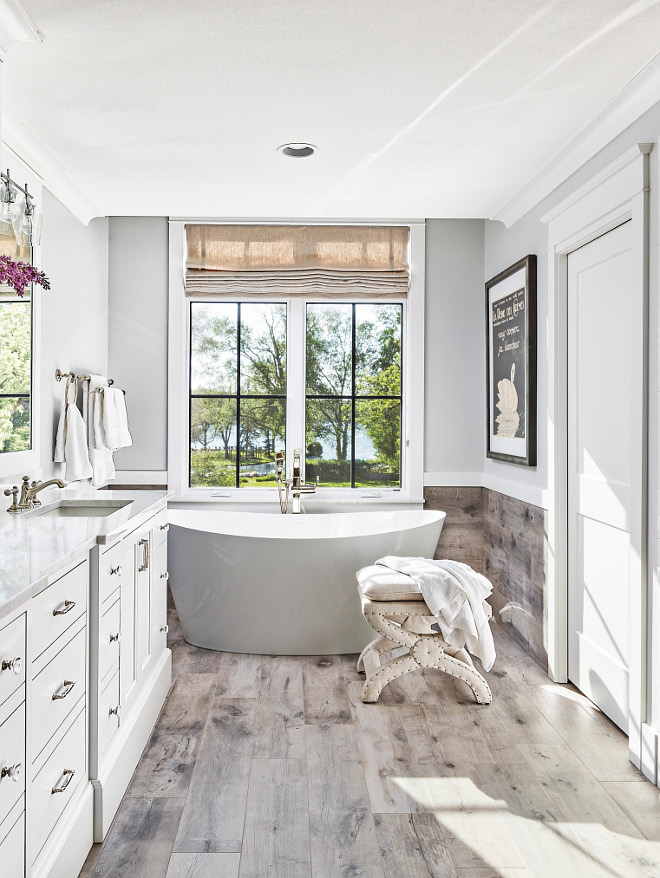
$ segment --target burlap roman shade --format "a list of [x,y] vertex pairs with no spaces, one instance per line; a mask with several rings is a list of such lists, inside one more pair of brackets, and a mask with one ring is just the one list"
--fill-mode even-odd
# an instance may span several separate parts
[[406,297],[409,287],[408,243],[409,229],[403,226],[226,225],[187,225],[186,295],[190,297],[291,296],[370,298]]

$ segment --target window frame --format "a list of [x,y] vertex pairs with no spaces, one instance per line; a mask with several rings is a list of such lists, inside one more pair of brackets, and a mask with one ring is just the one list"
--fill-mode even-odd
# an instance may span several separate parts
[[[323,487],[305,500],[307,506],[326,505],[352,505],[366,502],[370,505],[421,504],[423,500],[424,396],[424,312],[425,222],[421,220],[400,221],[346,220],[329,223],[307,219],[306,223],[341,225],[407,225],[410,230],[410,250],[411,286],[407,298],[375,298],[362,301],[377,304],[402,304],[402,409],[401,488],[347,488]],[[267,504],[271,506],[277,502],[277,488],[233,488],[189,487],[189,434],[190,301],[215,301],[212,297],[187,300],[185,296],[185,225],[191,223],[224,224],[220,221],[189,217],[169,219],[169,336],[168,359],[168,485],[175,501],[190,503]],[[306,308],[308,304],[326,304],[333,301],[327,297],[282,297],[266,296],[232,297],[231,301],[287,303],[286,470],[291,472],[294,448],[305,448],[305,387]],[[293,351],[298,351],[302,367],[298,369],[291,358]],[[336,301],[345,304],[361,301],[348,296]],[[267,224],[293,224],[290,219]]]

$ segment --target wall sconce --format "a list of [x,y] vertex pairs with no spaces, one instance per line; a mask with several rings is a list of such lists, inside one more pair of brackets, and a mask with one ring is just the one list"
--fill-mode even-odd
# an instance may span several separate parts
[[27,184],[23,186],[19,185],[11,178],[9,168],[6,174],[0,171],[0,235],[8,237],[14,237],[18,246],[31,246],[38,245],[41,240],[41,213],[28,189]]

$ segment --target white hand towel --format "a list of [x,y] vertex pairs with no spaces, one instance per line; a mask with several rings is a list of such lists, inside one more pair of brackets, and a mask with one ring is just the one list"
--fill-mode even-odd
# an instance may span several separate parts
[[388,556],[380,559],[376,563],[408,575],[417,583],[428,607],[436,618],[439,630],[446,642],[457,648],[466,648],[480,659],[485,670],[489,671],[495,662],[495,651],[492,635],[483,603],[492,592],[492,585],[487,579],[467,565],[456,561],[426,559],[419,557],[400,557]]
[[[57,432],[54,458],[55,462],[66,462],[65,478],[68,482],[92,478],[92,471],[88,451],[85,424],[75,401],[77,386],[76,382],[68,379],[65,391],[65,398]],[[73,395],[69,392],[73,388]]]
[[[90,462],[93,470],[92,483],[94,487],[102,487],[115,478],[115,468],[112,453],[105,445],[101,447],[97,446],[97,426],[102,430],[102,418],[101,414],[103,393],[96,392],[98,387],[108,388],[107,378],[91,374],[88,391],[85,395],[85,420]],[[103,432],[103,441],[106,436]]]
[[103,414],[102,419],[107,445],[112,451],[132,445],[132,439],[128,427],[125,399],[123,391],[117,388],[111,387],[103,390]]

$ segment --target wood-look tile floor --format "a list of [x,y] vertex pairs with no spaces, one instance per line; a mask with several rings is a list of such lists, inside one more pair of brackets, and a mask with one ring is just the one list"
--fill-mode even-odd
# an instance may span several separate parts
[[137,878],[558,878],[658,878],[660,874],[660,792],[628,763],[626,738],[572,686],[555,685],[506,633],[495,626],[498,661],[488,677],[494,696],[492,706],[476,706],[467,687],[437,671],[416,672],[388,686],[377,704],[362,704],[354,657],[264,657],[212,652],[191,647],[183,639],[173,610],[169,622],[174,662],[174,685],[104,844],[94,846],[80,877]]

